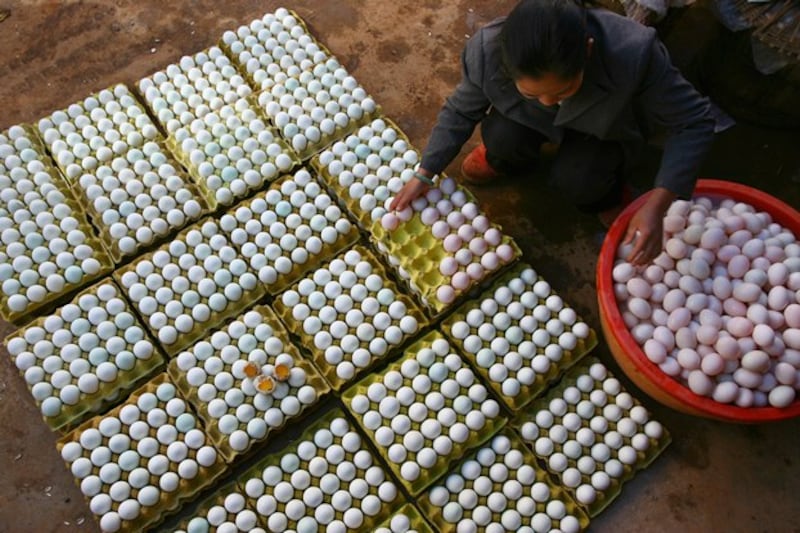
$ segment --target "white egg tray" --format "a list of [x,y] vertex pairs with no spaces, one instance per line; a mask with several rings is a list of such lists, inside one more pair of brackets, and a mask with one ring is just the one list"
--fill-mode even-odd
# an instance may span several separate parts
[[209,329],[240,313],[264,295],[263,287],[214,219],[207,218],[187,228],[173,238],[171,242],[114,272],[114,278],[143,319],[147,327],[169,355],[173,355],[206,334]]
[[668,431],[648,413],[647,409],[628,393],[599,360],[590,357],[571,369],[558,385],[545,396],[540,398],[514,421],[523,439],[559,481],[592,516],[597,515],[618,496],[623,484],[634,476],[636,472],[646,467],[664,450],[671,440]]
[[398,193],[412,177],[419,160],[419,153],[411,146],[407,136],[388,118],[377,118],[344,139],[336,142],[313,158],[311,162],[327,185],[335,194],[343,206],[365,231],[371,231],[372,227],[387,211],[385,204],[390,197]]
[[314,533],[321,530],[354,532],[371,531],[396,509],[406,502],[359,434],[340,410],[332,410],[309,426],[297,440],[283,451],[266,457],[238,479],[251,507],[259,514],[269,532],[295,531],[299,533]]
[[271,309],[265,306],[257,306],[170,360],[168,372],[183,394],[203,420],[208,434],[223,457],[230,463],[238,456],[245,453],[256,443],[269,439],[273,433],[298,420],[308,408],[315,404],[331,389],[310,361],[302,358],[298,350],[289,340],[289,334]]
[[514,432],[506,429],[464,459],[459,466],[426,493],[418,502],[423,512],[441,533],[452,533],[464,531],[523,531],[576,533],[585,530],[589,524],[589,517],[563,488],[553,483],[552,479]]
[[481,213],[473,195],[450,177],[443,177],[437,187],[430,189],[401,212],[385,213],[380,221],[374,222],[371,229],[373,243],[433,315],[440,315],[466,297],[469,292],[517,260],[521,255],[521,251],[513,240]]
[[512,412],[518,410],[535,398],[560,377],[565,371],[593,349],[597,343],[596,334],[552,289],[528,264],[520,263],[500,278],[479,297],[462,305],[442,323],[442,329],[453,341]]
[[108,532],[133,532],[142,531],[160,522],[165,515],[176,510],[182,502],[193,497],[223,473],[224,465],[217,452],[210,444],[200,422],[165,374],[160,374],[130,395],[126,402],[105,414],[93,418],[59,440],[57,447],[88,503],[91,512],[102,530]]
[[335,58],[331,58],[315,66],[309,71],[303,71],[299,75],[274,84],[270,89],[259,92],[258,103],[286,141],[304,161],[332,142],[347,135],[360,126],[368,123],[375,117],[381,114],[380,108],[368,94]]
[[39,131],[57,162],[86,208],[103,241],[116,263],[167,237],[187,224],[198,219],[209,210],[206,200],[194,183],[168,151],[160,134],[143,108],[125,85],[115,85],[38,121]]
[[399,291],[395,284],[390,281],[380,262],[363,246],[357,244],[301,280],[276,298],[272,305],[291,333],[299,337],[304,347],[311,352],[313,361],[336,391],[340,391],[344,386],[366,371],[376,362],[386,358],[406,340],[416,334],[426,323],[423,313],[409,297]]
[[382,373],[370,375],[343,393],[343,401],[370,438],[397,478],[413,497],[418,495],[447,470],[453,461],[462,456],[468,449],[484,442],[502,428],[507,420],[499,405],[465,362],[451,348],[447,340],[437,331],[432,331],[403,351],[405,356],[390,364]]
[[374,533],[433,533],[435,532],[413,504],[410,503],[400,507],[390,518],[375,528]]
[[270,294],[277,294],[310,270],[314,270],[341,250],[354,244],[359,238],[358,229],[332,200],[319,183],[304,167],[291,176],[286,176],[272,184],[268,190],[239,205],[220,218],[220,225],[250,265]]
[[113,270],[112,260],[64,178],[52,165],[52,161],[32,128],[28,126],[14,126],[0,133],[0,289],[0,317],[18,324],[53,301]]
[[248,504],[244,495],[234,482],[215,490],[214,494],[208,497],[195,508],[188,517],[182,520],[175,529],[169,529],[175,533],[219,532],[236,533],[261,533],[265,532],[259,516]]
[[290,77],[297,77],[304,71],[311,70],[315,66],[328,60],[332,55],[329,50],[312,36],[303,21],[296,12],[283,8],[279,8],[273,13],[267,13],[260,19],[253,20],[249,25],[242,25],[234,31],[226,31],[221,38],[220,46],[244,74],[252,86],[260,90],[270,89],[275,83],[284,81]]

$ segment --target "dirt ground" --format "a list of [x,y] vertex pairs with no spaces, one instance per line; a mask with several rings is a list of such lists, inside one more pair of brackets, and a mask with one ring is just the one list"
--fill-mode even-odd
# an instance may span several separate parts
[[[0,130],[21,122],[31,122],[107,86],[123,81],[132,86],[140,79],[186,55],[215,44],[224,31],[245,24],[282,5],[272,1],[240,0],[185,0],[169,2],[146,0],[68,1],[0,0]],[[652,466],[625,485],[620,498],[592,522],[591,532],[623,532],[798,531],[800,480],[800,420],[760,426],[729,425],[686,416],[652,402],[618,373],[633,391],[673,433],[673,444]],[[317,1],[285,3],[296,11],[418,147],[423,147],[442,101],[459,79],[459,55],[466,38],[484,23],[510,10],[514,1],[451,1],[381,2],[361,0]],[[55,436],[39,418],[33,401],[3,348],[0,363],[0,532],[97,531],[87,506],[55,449]],[[491,219],[501,224],[523,249],[524,257],[599,332],[594,277],[601,228],[595,220],[564,205],[537,183],[517,181],[475,191]],[[794,206],[800,207],[800,153],[797,149],[798,133],[741,124],[719,135],[701,175],[748,183],[778,196]],[[641,185],[646,188],[659,157],[655,148],[642,167]],[[676,40],[678,48],[691,51],[696,37],[689,33]],[[614,369],[613,360],[602,344],[595,353]],[[3,337],[14,328],[1,324]],[[450,168],[456,175],[460,158]]]

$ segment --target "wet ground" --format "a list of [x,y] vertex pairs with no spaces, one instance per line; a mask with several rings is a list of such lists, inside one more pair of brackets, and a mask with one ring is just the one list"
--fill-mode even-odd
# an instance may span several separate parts
[[[221,34],[277,8],[278,2],[189,0],[174,2],[121,0],[93,2],[64,1],[0,0],[0,129],[38,118],[116,82],[131,84],[185,55],[213,45]],[[800,420],[761,426],[737,426],[694,418],[663,408],[638,392],[637,396],[671,429],[674,442],[658,461],[625,486],[620,498],[592,522],[592,532],[798,531],[800,482]],[[320,1],[297,1],[290,5],[307,21],[313,33],[327,45],[419,147],[423,146],[441,103],[459,77],[458,57],[465,39],[482,24],[509,10],[514,1],[481,2],[467,1],[368,2],[364,0]],[[55,437],[40,420],[32,400],[3,349],[0,370],[0,532],[97,531],[86,504],[55,449]],[[599,331],[594,279],[601,228],[597,222],[561,203],[535,181],[517,181],[475,190],[489,216],[518,241],[526,259]],[[773,194],[800,208],[800,153],[797,149],[798,133],[740,124],[720,135],[700,175],[748,183]],[[641,168],[638,180],[645,189],[659,158],[654,148]],[[676,46],[691,52],[696,41],[691,33],[678,40]],[[614,368],[613,360],[602,345],[595,353]],[[13,327],[1,324],[4,337]],[[460,158],[450,168],[456,174]]]

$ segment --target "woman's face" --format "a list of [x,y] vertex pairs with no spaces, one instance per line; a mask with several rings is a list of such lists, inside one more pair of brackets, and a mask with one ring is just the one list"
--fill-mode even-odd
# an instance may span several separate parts
[[544,106],[553,106],[568,98],[578,92],[581,86],[583,79],[583,72],[581,72],[573,78],[565,79],[557,75],[548,73],[536,78],[524,76],[515,80],[515,85],[519,93],[526,99],[537,100]]

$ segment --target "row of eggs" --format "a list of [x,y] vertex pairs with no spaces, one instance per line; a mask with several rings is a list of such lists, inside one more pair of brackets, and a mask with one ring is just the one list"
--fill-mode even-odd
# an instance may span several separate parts
[[197,513],[194,517],[186,521],[184,529],[177,528],[174,533],[193,533],[212,530],[222,533],[252,532],[257,533],[264,530],[258,527],[258,518],[255,512],[248,507],[244,496],[238,492],[232,492],[223,497],[221,502],[211,506],[207,509]]

